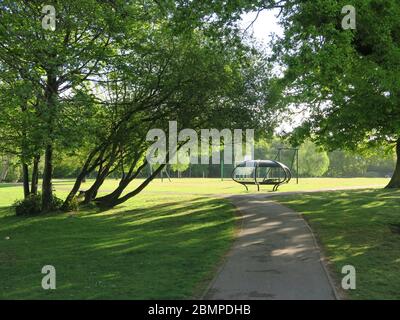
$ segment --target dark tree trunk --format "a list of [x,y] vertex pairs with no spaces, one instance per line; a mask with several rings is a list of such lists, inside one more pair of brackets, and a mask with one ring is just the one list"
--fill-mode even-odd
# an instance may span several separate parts
[[101,187],[105,180],[108,174],[108,170],[106,170],[106,171],[99,174],[94,183],[85,193],[85,198],[83,202],[84,204],[88,204],[89,203],[96,198],[99,188]]
[[117,188],[111,193],[103,197],[96,199],[95,201],[100,207],[102,206],[106,207],[109,205],[106,205],[112,203],[116,202],[126,188],[132,180],[124,179],[122,180],[121,180]]
[[53,168],[53,143],[51,138],[53,134],[55,122],[55,118],[57,113],[57,109],[58,87],[56,75],[55,70],[51,69],[47,71],[47,84],[45,92],[45,97],[47,109],[45,111],[48,115],[47,123],[48,129],[48,140],[45,152],[44,166],[42,186],[42,209],[44,212],[52,210],[53,196],[52,182]]
[[39,166],[40,156],[35,156],[33,163],[32,173],[31,190],[31,194],[36,195],[38,192],[38,188],[39,170]]
[[63,210],[67,210],[71,201],[75,197],[81,186],[81,185],[85,178],[87,174],[89,174],[93,168],[89,168],[89,166],[93,158],[97,151],[93,151],[89,156],[75,181],[74,185],[63,204],[61,208]]
[[123,174],[123,176],[117,188],[111,193],[103,197],[98,198],[95,200],[97,204],[101,207],[102,206],[106,207],[109,206],[108,204],[116,203],[121,195],[125,189],[140,173],[147,165],[147,161],[146,161],[134,172],[138,159],[139,161],[139,156],[131,166],[130,170],[127,174]]
[[[131,166],[130,170],[127,176],[120,182],[120,186],[111,194],[107,196],[100,198],[96,199],[95,201],[100,208],[109,209],[121,204],[134,197],[143,191],[162,171],[166,166],[166,164],[162,164],[153,172],[151,172],[150,176],[140,185],[134,190],[126,194],[119,198],[119,197],[130,182],[134,180],[147,165],[148,163],[146,160],[133,175],[133,171],[135,164]],[[176,151],[179,151],[182,147],[187,141],[183,142],[178,146]],[[168,163],[170,158],[170,154],[167,154],[166,163]],[[135,160],[138,161],[139,157]]]
[[25,163],[24,162],[22,166],[23,174],[23,181],[24,195],[25,199],[29,197],[30,193],[29,176],[29,169],[27,164]]
[[61,208],[61,210],[68,210],[69,206],[71,202],[74,198],[78,192],[83,181],[86,176],[87,172],[85,167],[84,167],[78,176],[75,182],[73,187],[65,200]]
[[116,145],[113,145],[112,149],[109,155],[109,160],[104,167],[101,164],[98,174],[94,183],[91,187],[90,189],[85,192],[85,198],[83,202],[85,204],[87,204],[94,200],[97,196],[98,192],[100,188],[103,184],[105,180],[112,171],[111,169],[114,164],[115,163],[118,151]]
[[160,172],[164,169],[165,165],[166,164],[162,164],[138,187],[133,191],[127,194],[120,198],[116,199],[109,200],[96,202],[97,203],[99,207],[107,209],[112,208],[118,205],[123,203],[139,194],[142,191],[150,184],[150,182],[154,180]]
[[[72,189],[65,200],[61,209],[63,210],[67,210],[71,201],[75,197],[79,190],[81,186],[81,185],[85,180],[87,175],[91,173],[102,159],[105,150],[101,151],[100,151],[101,147],[94,149],[88,156],[76,180]],[[101,154],[92,162],[98,152]]]
[[52,183],[52,177],[53,167],[52,163],[53,153],[53,148],[51,144],[50,144],[46,147],[45,156],[44,169],[43,173],[42,192],[42,210],[44,211],[48,211],[52,209],[53,196]]
[[400,138],[397,140],[396,149],[397,158],[396,163],[396,167],[393,175],[390,182],[389,183],[386,187],[388,189],[400,188]]

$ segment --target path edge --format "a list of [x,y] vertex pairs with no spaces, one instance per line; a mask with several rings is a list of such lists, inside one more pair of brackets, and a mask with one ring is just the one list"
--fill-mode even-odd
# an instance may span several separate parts
[[217,268],[214,276],[210,282],[204,290],[204,292],[200,295],[199,300],[205,300],[206,296],[213,286],[217,280],[218,277],[224,268],[227,262],[228,258],[231,254],[234,248],[238,238],[243,229],[244,221],[244,213],[231,201],[229,201],[226,196],[223,196],[219,198],[222,198],[228,200],[230,204],[235,208],[236,215],[238,216],[240,220],[237,224],[237,229],[232,243],[231,246],[221,260],[218,268]]
[[327,268],[328,262],[328,260],[322,248],[321,247],[316,235],[308,222],[301,213],[290,208],[282,204],[277,201],[272,200],[270,200],[276,204],[281,206],[291,211],[296,213],[302,220],[305,225],[310,232],[311,235],[315,246],[318,250],[320,258],[319,261],[327,277],[329,283],[332,289],[335,299],[336,300],[343,300],[338,292],[337,288],[336,287],[336,282],[334,281],[330,271],[328,267]]

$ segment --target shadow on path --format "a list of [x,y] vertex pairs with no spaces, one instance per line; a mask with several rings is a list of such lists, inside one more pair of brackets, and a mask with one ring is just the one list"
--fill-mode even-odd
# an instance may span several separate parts
[[315,242],[314,236],[301,216],[297,213],[268,199],[264,193],[259,195],[244,195],[227,197],[237,208],[242,215],[242,226],[235,243],[225,262],[204,296],[205,299],[241,299],[245,300],[266,299],[312,300],[316,299],[329,300],[335,299],[335,293],[321,259],[320,252]]

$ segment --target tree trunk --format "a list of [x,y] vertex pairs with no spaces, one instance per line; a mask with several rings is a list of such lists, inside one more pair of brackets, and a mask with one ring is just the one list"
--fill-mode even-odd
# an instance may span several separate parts
[[108,205],[107,204],[116,202],[121,195],[125,189],[129,184],[132,180],[124,179],[122,180],[121,180],[117,188],[111,193],[103,197],[99,198],[98,197],[95,201],[100,207],[102,206],[106,207]]
[[117,155],[118,151],[116,145],[113,145],[112,149],[109,155],[110,158],[108,162],[105,166],[101,165],[98,174],[94,183],[90,188],[90,189],[85,192],[85,198],[83,202],[83,204],[88,204],[96,198],[99,190],[100,188],[103,184],[105,180],[112,171],[110,171],[116,160]]
[[99,174],[96,179],[94,183],[85,193],[85,198],[83,202],[83,204],[88,204],[93,200],[95,199],[98,193],[99,188],[101,187],[107,177],[108,171],[106,171],[104,172]]
[[105,196],[95,199],[95,201],[100,207],[102,206],[107,208],[108,204],[116,203],[123,192],[126,188],[140,173],[147,165],[147,161],[146,161],[134,172],[135,167],[139,158],[137,158],[131,166],[131,167],[129,171],[125,176],[125,173],[119,183],[118,187],[111,193]]
[[129,193],[118,199],[113,199],[108,201],[104,201],[98,202],[98,206],[107,209],[112,208],[118,205],[123,203],[139,194],[142,191],[150,184],[150,182],[154,180],[160,172],[164,169],[166,165],[162,164],[138,187],[133,191]]
[[386,187],[387,189],[391,189],[400,188],[400,138],[397,140],[396,149],[397,158],[396,163],[396,167],[393,175],[390,182],[389,183]]
[[[170,159],[170,155],[168,152],[165,164],[160,164],[158,168],[150,174],[148,178],[133,191],[126,194],[119,198],[123,191],[129,184],[132,181],[138,176],[143,169],[147,166],[148,162],[146,161],[139,168],[134,175],[132,175],[134,167],[133,165],[130,170],[127,176],[120,182],[120,186],[111,194],[109,195],[95,200],[96,204],[101,208],[108,209],[112,208],[125,202],[134,197],[143,191],[162,171],[166,166]],[[182,147],[187,141],[180,144],[175,152],[179,151]],[[152,168],[151,165],[150,163],[150,168]],[[139,158],[136,159],[139,160]]]
[[31,190],[31,194],[36,195],[37,195],[38,191],[38,186],[39,170],[39,166],[40,156],[35,156],[34,158],[32,172]]
[[46,139],[48,139],[46,148],[45,153],[44,166],[42,186],[42,211],[44,212],[52,210],[53,198],[52,180],[53,170],[53,141],[52,136],[54,131],[55,121],[57,110],[58,86],[56,74],[55,70],[53,68],[47,71],[47,84],[45,92],[45,97],[47,109],[45,111],[47,114],[47,118],[46,122],[48,130]]
[[2,169],[0,175],[0,182],[4,181],[6,178],[7,177],[10,165],[10,161],[9,156],[6,156],[5,159],[3,157],[2,162]]
[[52,177],[53,167],[52,163],[53,153],[53,148],[51,144],[50,144],[46,146],[45,158],[43,175],[42,190],[42,209],[44,212],[52,209],[53,196],[52,183]]
[[89,154],[76,180],[72,189],[68,195],[62,206],[61,210],[67,210],[71,201],[75,197],[79,190],[87,175],[93,171],[102,157],[104,152],[104,150],[100,153],[99,157],[92,163],[93,159],[100,150],[100,148],[96,148]]
[[28,198],[30,194],[29,177],[29,169],[27,164],[25,163],[22,164],[23,176],[23,180],[24,196],[26,200]]
[[80,173],[77,178],[72,189],[68,195],[61,208],[61,210],[65,211],[68,210],[69,206],[71,202],[74,198],[79,190],[82,183],[87,173],[86,168],[84,168]]

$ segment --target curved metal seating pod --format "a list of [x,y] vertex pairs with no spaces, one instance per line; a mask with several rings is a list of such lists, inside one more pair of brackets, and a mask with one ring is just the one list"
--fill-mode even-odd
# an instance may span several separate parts
[[[271,160],[255,160],[250,161],[245,161],[240,163],[236,166],[232,172],[232,179],[236,182],[244,186],[248,192],[248,185],[257,185],[258,192],[260,190],[260,185],[273,185],[273,191],[277,191],[282,184],[289,183],[292,177],[292,174],[289,168],[285,165],[277,161]],[[280,174],[277,176],[272,176],[274,172]],[[265,173],[262,173],[262,169],[264,169]]]

